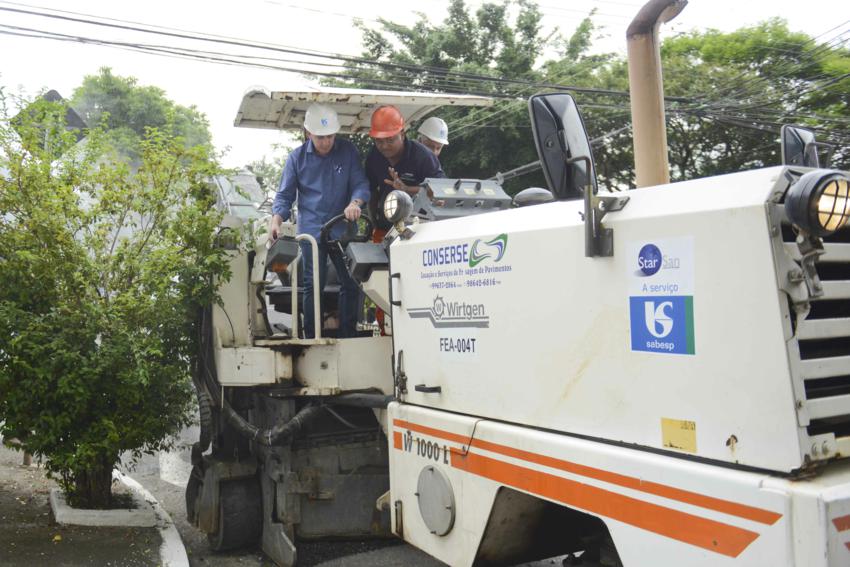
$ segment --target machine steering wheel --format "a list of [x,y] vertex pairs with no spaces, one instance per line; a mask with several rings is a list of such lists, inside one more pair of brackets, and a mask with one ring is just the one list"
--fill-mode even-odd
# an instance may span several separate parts
[[[373,222],[367,214],[363,213],[360,218],[365,220],[365,228],[362,234],[359,230],[359,221],[348,221],[345,217],[344,212],[330,219],[322,227],[320,233],[320,244],[329,247],[328,249],[338,246],[342,252],[350,242],[369,242],[373,229]],[[347,224],[345,233],[338,239],[330,239],[331,230],[335,225],[344,220]]]

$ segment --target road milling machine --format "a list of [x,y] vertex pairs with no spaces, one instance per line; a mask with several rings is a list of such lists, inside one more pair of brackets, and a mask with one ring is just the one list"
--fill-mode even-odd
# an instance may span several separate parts
[[[529,99],[530,121],[549,189],[528,189],[511,200],[493,180],[425,180],[434,199],[393,192],[381,206],[394,228],[380,245],[354,234],[332,242],[367,296],[389,316],[383,332],[336,340],[329,329],[313,339],[299,338],[298,238],[294,229],[269,248],[265,234],[257,232],[252,248],[230,250],[233,277],[219,288],[222,302],[203,315],[204,358],[196,377],[202,425],[186,495],[188,518],[208,535],[212,548],[225,549],[257,542],[278,565],[296,565],[298,541],[334,537],[397,536],[452,566],[505,565],[564,554],[583,565],[676,567],[761,566],[850,566],[850,175],[818,166],[811,134],[796,127],[782,130],[784,166],[611,193],[597,190],[591,148],[577,106],[568,94],[543,94]],[[305,108],[314,100],[336,106],[345,133],[363,132],[375,105],[394,103],[414,121],[443,104],[488,104],[485,99],[406,93],[332,90],[308,93],[247,93],[239,109],[237,126],[300,128]],[[224,223],[238,229],[246,219],[234,213]]]

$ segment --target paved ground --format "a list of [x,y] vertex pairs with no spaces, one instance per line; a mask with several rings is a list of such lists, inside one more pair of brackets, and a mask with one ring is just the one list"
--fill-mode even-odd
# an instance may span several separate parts
[[[188,477],[190,469],[188,447],[196,437],[197,433],[189,431],[182,434],[186,447],[182,451],[147,459],[139,464],[132,476],[153,494],[170,515],[184,540],[191,567],[248,567],[273,565],[258,548],[223,554],[210,552],[205,536],[186,521],[184,493],[185,481]],[[298,567],[447,567],[444,563],[399,540],[367,540],[336,542],[298,542]],[[563,558],[555,558],[525,564],[515,567],[561,567]]]
[[[184,488],[190,469],[188,447],[198,433],[189,431],[182,434],[187,448],[170,454],[145,458],[131,475],[157,498],[160,504],[170,515],[182,537],[192,567],[236,567],[273,566],[272,562],[257,548],[225,553],[214,553],[209,550],[205,535],[187,522],[185,510]],[[381,541],[367,540],[336,542],[302,542],[298,543],[299,567],[395,567],[402,565],[413,567],[445,567],[444,563],[437,561],[426,554],[395,539]]]
[[[46,565],[62,567],[95,566],[159,567],[161,538],[156,528],[96,528],[57,525],[53,519],[48,499],[50,489],[56,486],[37,465],[26,467],[20,466],[22,454],[0,446],[0,565],[7,567]],[[226,553],[214,553],[210,551],[204,535],[186,521],[184,494],[185,481],[189,473],[188,450],[167,455],[159,455],[145,458],[130,474],[154,496],[171,517],[183,540],[191,567],[273,567],[272,563],[258,548]],[[443,563],[398,540],[362,540],[339,542],[299,542],[299,567],[446,567]],[[526,564],[522,567],[561,567],[559,558]],[[185,438],[194,440],[194,432],[186,432]]]
[[49,491],[57,485],[47,478],[43,469],[36,465],[25,467],[20,465],[22,454],[0,445],[0,565],[7,567],[29,567],[37,565],[66,566],[124,566],[133,567],[156,566],[160,564],[159,550],[161,541],[157,528],[115,528],[71,526],[60,526],[54,522],[49,502]]

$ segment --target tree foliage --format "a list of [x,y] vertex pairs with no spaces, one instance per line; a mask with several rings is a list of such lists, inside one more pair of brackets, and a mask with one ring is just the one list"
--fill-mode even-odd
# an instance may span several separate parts
[[[381,20],[379,29],[362,28],[365,58],[375,63],[351,63],[348,85],[438,92],[487,94],[497,99],[495,106],[483,109],[449,108],[437,113],[449,122],[451,143],[440,157],[448,174],[459,177],[487,177],[536,160],[525,101],[530,94],[554,89],[572,92],[581,110],[592,144],[600,186],[615,190],[634,186],[633,146],[628,90],[628,67],[623,55],[593,52],[595,28],[592,12],[570,35],[541,36],[541,13],[530,0],[485,3],[472,14],[462,0],[452,0],[444,22],[435,25],[422,16],[412,27]],[[682,180],[780,164],[778,132],[782,124],[794,123],[814,128],[820,140],[836,144],[833,166],[850,168],[850,52],[838,44],[822,44],[802,33],[792,32],[782,20],[772,20],[726,34],[715,30],[689,33],[663,41],[662,52],[667,108],[669,155],[672,180]],[[513,191],[526,186],[543,184],[542,177],[527,176],[508,187]]]
[[836,147],[832,166],[850,168],[850,51],[844,48],[821,45],[805,34],[790,31],[784,21],[775,19],[729,33],[711,30],[683,35],[666,41],[662,47],[666,93],[690,98],[691,102],[672,105],[668,110],[668,134],[673,178],[687,179],[779,164],[781,160],[779,153],[778,132],[782,124],[798,124],[816,129],[820,141],[833,143]]
[[211,144],[208,119],[194,106],[186,107],[176,104],[165,96],[165,91],[155,86],[140,86],[135,78],[115,75],[109,67],[102,67],[97,75],[86,76],[71,98],[71,104],[90,127],[101,125],[108,132],[107,139],[119,151],[134,158],[138,158],[142,141],[148,128],[155,128],[170,135],[181,138],[187,147]]
[[541,77],[535,66],[548,39],[540,37],[541,14],[535,3],[522,0],[501,4],[485,3],[472,15],[462,0],[451,0],[445,21],[434,25],[424,15],[410,27],[382,20],[380,31],[362,27],[365,55],[374,60],[395,65],[392,69],[355,66],[356,80],[345,84],[349,86],[381,86],[387,82],[408,85],[407,89],[490,95],[500,99],[493,108],[447,108],[439,110],[438,115],[451,124],[450,143],[439,157],[448,175],[460,177],[486,177],[536,159],[525,103],[512,94],[516,86],[493,83],[470,83],[446,74],[450,72],[483,75],[497,79],[505,77],[535,80]]
[[[64,107],[41,100],[19,114],[13,129],[4,99],[0,122],[0,433],[20,438],[25,450],[42,459],[72,496],[98,508],[109,503],[112,467],[125,450],[136,456],[168,446],[168,437],[186,423],[191,400],[190,367],[197,351],[195,312],[215,300],[214,278],[228,275],[224,251],[213,244],[219,218],[207,180],[219,170],[207,146],[186,147],[181,139],[153,128],[139,141],[137,168],[107,150],[108,135],[94,128],[82,145],[63,127]],[[63,157],[57,160],[34,140],[47,138]]]

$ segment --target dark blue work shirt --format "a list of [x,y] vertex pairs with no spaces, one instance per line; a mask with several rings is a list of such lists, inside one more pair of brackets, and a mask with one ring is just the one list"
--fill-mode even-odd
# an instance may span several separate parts
[[388,168],[393,167],[400,177],[409,177],[416,181],[407,185],[419,185],[427,178],[441,178],[445,177],[439,161],[432,151],[419,142],[405,138],[403,154],[399,162],[394,166],[373,146],[366,159],[365,166],[370,188],[372,193],[369,210],[377,228],[388,231],[391,225],[385,218],[383,214],[383,203],[386,197],[394,188],[390,185],[385,184],[384,180],[390,178]]
[[[298,199],[298,232],[310,234],[318,239],[321,227],[333,217],[342,213],[347,205],[355,198],[369,202],[369,185],[360,162],[360,157],[354,145],[347,140],[337,137],[331,151],[323,157],[314,151],[313,142],[309,140],[291,152],[286,161],[279,188],[273,204],[273,212],[288,220],[293,202]],[[344,225],[339,223],[331,236],[336,239],[344,230]]]

